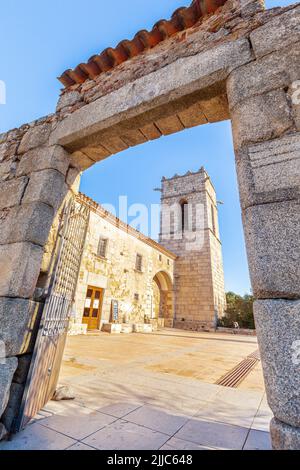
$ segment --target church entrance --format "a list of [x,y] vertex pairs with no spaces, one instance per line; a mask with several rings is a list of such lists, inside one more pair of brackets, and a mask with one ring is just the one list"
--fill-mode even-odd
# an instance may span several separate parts
[[155,275],[152,282],[152,322],[157,324],[158,327],[172,327],[174,319],[173,298],[173,291],[172,282],[168,274],[162,271]]

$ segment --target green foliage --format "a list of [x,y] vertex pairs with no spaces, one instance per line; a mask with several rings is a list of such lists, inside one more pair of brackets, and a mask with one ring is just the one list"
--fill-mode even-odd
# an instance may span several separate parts
[[219,326],[230,328],[234,328],[234,322],[238,322],[240,328],[251,329],[255,329],[254,317],[253,312],[253,307],[254,297],[251,295],[244,295],[243,297],[232,292],[228,292],[226,295],[227,303],[227,307],[225,315],[222,319],[219,320]]

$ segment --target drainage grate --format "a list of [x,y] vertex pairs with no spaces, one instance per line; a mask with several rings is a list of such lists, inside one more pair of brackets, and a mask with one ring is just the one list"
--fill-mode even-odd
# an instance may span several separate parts
[[236,388],[248,375],[252,371],[256,365],[260,360],[259,349],[246,358],[241,362],[234,368],[223,376],[215,383],[219,385],[227,387]]

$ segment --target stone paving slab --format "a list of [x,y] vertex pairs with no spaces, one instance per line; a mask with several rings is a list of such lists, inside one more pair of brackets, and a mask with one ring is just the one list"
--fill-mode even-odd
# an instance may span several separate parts
[[180,415],[174,414],[174,412],[165,409],[161,409],[148,406],[144,406],[126,416],[126,421],[147,427],[155,431],[158,431],[166,434],[172,436],[188,421],[188,417]]
[[193,443],[195,442],[184,441],[175,437],[173,437],[160,448],[160,450],[172,450],[170,451],[179,450],[218,450],[213,447],[200,446],[200,445]]
[[248,436],[245,446],[244,445],[244,450],[272,450],[271,440],[269,432],[265,432],[256,430],[251,430]]
[[4,442],[0,442],[0,450],[60,450],[64,450],[77,442],[75,440],[62,434],[42,426],[38,423],[34,423],[14,437],[12,441]]
[[123,418],[143,406],[142,403],[138,404],[139,403],[121,402],[117,402],[102,407],[97,410],[98,411],[102,413],[104,413],[117,418]]
[[[134,335],[132,347],[144,345],[144,351],[150,344],[152,349],[145,355],[135,355],[124,359],[122,342],[108,336],[95,336],[92,351],[89,345],[90,337],[78,339],[73,343],[73,338],[68,339],[68,354],[78,362],[89,365],[72,372],[72,365],[62,368],[61,385],[70,385],[76,396],[75,401],[49,402],[24,431],[6,443],[0,443],[0,450],[15,449],[126,450],[158,449],[171,450],[238,449],[270,449],[269,425],[272,415],[265,397],[264,385],[251,389],[251,376],[248,381],[249,389],[233,389],[220,386],[197,379],[180,375],[154,371],[147,366],[157,362],[158,356],[179,358],[182,352],[194,355],[198,348],[206,350],[209,342],[206,361],[215,345],[221,352],[222,346],[235,343],[236,351],[241,348],[237,358],[238,363],[242,353],[248,354],[245,344],[255,350],[256,338],[236,338],[229,335],[213,335],[171,331],[171,339],[167,340],[169,332],[152,336]],[[78,341],[84,343],[85,347],[79,351],[81,356],[76,356]],[[114,354],[109,360],[111,346]],[[196,367],[202,368],[201,360]],[[192,337],[195,345],[189,344]]]
[[255,418],[257,411],[257,407],[247,406],[247,401],[244,402],[243,406],[237,405],[238,406],[233,406],[223,401],[219,401],[218,399],[205,404],[199,413],[196,414],[197,418],[209,421],[214,421],[243,427],[250,428]]
[[217,422],[209,422],[192,419],[185,425],[183,427],[174,437],[187,441],[189,441],[199,445],[213,447],[217,449],[228,450],[242,450],[247,438],[248,433],[248,429],[243,427],[235,426]]
[[117,422],[112,424],[101,430],[84,440],[84,443],[100,450],[127,450],[131,449],[138,450],[157,450],[169,440],[169,436],[132,423],[127,422],[119,419]]
[[69,451],[95,451],[96,449],[85,444],[81,442],[79,442],[66,449]]
[[93,411],[83,407],[78,406],[76,410],[73,407],[72,414],[67,415],[63,413],[54,415],[51,417],[46,418],[39,423],[45,427],[61,433],[76,440],[82,440],[97,431],[116,421],[116,418],[99,412]]
[[214,448],[205,446],[198,445],[192,442],[181,440],[183,439],[174,438],[173,436],[167,443],[162,446],[160,450],[172,451],[177,450],[191,451],[194,450],[215,450]]

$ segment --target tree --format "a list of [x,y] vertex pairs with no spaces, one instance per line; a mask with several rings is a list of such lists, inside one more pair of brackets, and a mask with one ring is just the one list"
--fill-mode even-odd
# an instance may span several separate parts
[[220,318],[219,326],[222,326],[232,328],[234,327],[234,322],[237,322],[241,328],[251,329],[255,329],[254,317],[253,312],[253,308],[254,296],[247,294],[243,296],[243,297],[233,292],[226,293],[227,307],[225,315],[221,320]]

